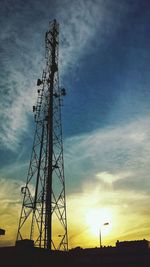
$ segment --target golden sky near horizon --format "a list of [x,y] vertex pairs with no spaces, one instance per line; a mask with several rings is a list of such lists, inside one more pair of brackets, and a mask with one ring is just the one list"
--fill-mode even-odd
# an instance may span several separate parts
[[[70,194],[67,198],[67,215],[68,223],[69,249],[79,246],[83,248],[90,247],[99,247],[100,240],[99,239],[100,230],[101,228],[102,244],[104,246],[115,245],[117,240],[124,240],[149,239],[149,222],[150,216],[144,209],[144,203],[147,203],[147,197],[141,194],[137,195],[132,192],[127,192],[123,194],[120,192],[113,192],[111,181],[113,181],[117,178],[108,173],[99,173],[96,177],[97,180],[102,179],[106,180],[109,179],[109,183],[104,189],[104,185],[91,183],[87,184],[83,184],[82,192]],[[1,223],[0,227],[6,229],[6,235],[0,237],[0,246],[11,245],[15,244],[16,235],[21,207],[19,203],[19,197],[21,197],[19,190],[20,188],[16,186],[16,180],[8,181],[4,180],[0,180],[1,189],[1,201],[0,205],[1,217]],[[135,205],[139,205],[139,210],[135,209]],[[109,225],[103,225],[108,221]]]

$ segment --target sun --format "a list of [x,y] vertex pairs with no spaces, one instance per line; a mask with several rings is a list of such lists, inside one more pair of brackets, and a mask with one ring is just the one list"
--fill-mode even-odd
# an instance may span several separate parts
[[97,209],[91,209],[87,212],[86,217],[86,223],[88,227],[91,234],[95,236],[98,236],[101,228],[101,230],[104,236],[108,234],[109,234],[110,230],[111,231],[113,219],[113,214],[111,210],[107,208],[101,208]]

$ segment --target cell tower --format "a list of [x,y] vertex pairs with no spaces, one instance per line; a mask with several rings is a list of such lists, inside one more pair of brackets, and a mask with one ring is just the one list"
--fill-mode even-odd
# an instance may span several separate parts
[[37,105],[32,107],[35,114],[35,131],[32,152],[27,177],[26,185],[21,190],[23,194],[23,200],[17,236],[17,241],[27,239],[34,240],[34,246],[47,249],[68,250],[67,222],[66,213],[65,181],[64,174],[63,146],[62,137],[61,111],[62,97],[66,95],[65,89],[59,87],[58,62],[59,34],[59,25],[56,20],[50,22],[49,29],[46,33],[45,38],[46,62],[46,66],[43,71],[42,78],[37,80],[38,92]]

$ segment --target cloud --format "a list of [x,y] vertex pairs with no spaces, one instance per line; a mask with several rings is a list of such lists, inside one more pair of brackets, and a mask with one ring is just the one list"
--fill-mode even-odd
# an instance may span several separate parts
[[29,48],[29,43],[23,46],[17,42],[19,37],[15,33],[16,37],[16,45],[17,49],[22,51],[17,56],[16,54],[13,63],[9,50],[8,54],[4,60],[4,65],[2,71],[3,75],[3,79],[0,80],[1,86],[1,101],[0,116],[1,122],[0,141],[1,147],[5,147],[12,150],[16,150],[17,147],[22,136],[28,133],[29,127],[29,116],[32,110],[32,107],[36,100],[36,92],[35,88],[36,80],[35,76],[37,71],[36,63],[39,67],[39,59],[34,58],[34,51],[32,55],[34,64],[30,62],[31,52]]
[[[119,179],[113,183],[113,188],[116,190],[121,190],[125,191],[127,190],[136,191],[140,191],[146,194],[146,193],[149,194],[150,190],[149,173],[148,175],[149,169],[145,170],[144,171],[139,169],[133,173],[131,173],[133,174],[122,179]],[[145,168],[145,166],[142,167]]]
[[[31,114],[32,107],[35,103],[36,97],[35,87],[36,81],[44,66],[44,36],[48,22],[48,17],[56,15],[60,23],[60,67],[61,79],[70,69],[73,74],[82,57],[94,51],[97,45],[104,42],[106,38],[112,34],[112,22],[113,24],[113,33],[118,28],[124,16],[127,12],[127,5],[112,4],[108,1],[69,1],[64,0],[51,4],[51,9],[49,6],[49,1],[44,1],[45,5],[38,1],[34,4],[29,1],[25,4],[18,2],[11,3],[7,2],[3,5],[3,12],[1,18],[2,25],[3,30],[0,36],[2,52],[1,56],[3,61],[1,73],[2,73],[0,82],[1,92],[1,124],[0,139],[1,147],[7,148],[13,150],[17,150],[18,143],[23,136],[29,132],[29,114]],[[119,18],[115,24],[116,17]]]
[[[149,207],[150,203],[149,196],[149,187],[150,189],[149,174],[150,170],[149,165],[150,152],[149,145],[150,141],[149,134],[149,130],[150,121],[149,117],[142,117],[127,124],[117,125],[96,130],[92,132],[69,138],[65,142],[65,161],[66,185],[68,189],[68,202],[69,216],[74,212],[74,217],[78,216],[77,215],[72,205],[78,206],[77,212],[82,213],[81,225],[83,224],[83,220],[90,210],[101,213],[101,209],[109,209],[113,212],[112,229],[108,236],[105,239],[106,244],[114,244],[117,239],[121,240],[149,238],[148,234],[149,230]],[[83,243],[89,241],[83,235],[89,235],[90,242],[95,246],[95,239],[91,235],[90,230],[87,225],[87,228],[78,227]],[[75,240],[73,235],[72,243]],[[80,205],[77,204],[79,201]]]
[[[112,3],[111,1],[95,0],[96,1],[86,0],[81,1],[79,0],[71,2],[67,0],[63,2],[63,6],[59,6],[57,17],[60,22],[60,38],[61,42],[60,51],[60,72],[62,76],[68,72],[72,72],[76,70],[82,63],[82,59],[86,56],[87,57],[94,52],[95,52],[98,47],[103,45],[109,43],[111,38],[121,26],[123,19],[129,10],[129,5],[124,3],[124,4]],[[112,28],[112,23],[113,25],[113,31]]]
[[17,229],[19,221],[19,217],[21,209],[21,196],[20,189],[23,184],[23,182],[21,181],[5,179],[6,178],[0,178],[0,189],[1,187],[0,194],[0,210],[1,224],[1,228],[5,229],[6,231],[5,236],[1,236],[1,246],[10,245],[14,245],[15,239],[16,239]]
[[102,185],[97,183],[96,184],[94,180],[88,184],[85,180],[82,185],[82,191],[70,194],[67,200],[67,205],[68,225],[70,241],[70,246],[75,246],[79,245],[82,247],[94,247],[99,245],[99,241],[98,236],[100,225],[108,221],[110,225],[108,231],[105,232],[105,229],[102,229],[103,233],[103,244],[108,245],[115,245],[116,240],[129,240],[142,239],[144,238],[149,239],[149,212],[148,213],[150,202],[148,196],[140,192],[133,193],[132,191],[127,190],[123,193],[118,190],[114,190],[111,187],[107,188]]
[[[84,135],[68,138],[65,143],[65,157],[67,177],[71,172],[71,177],[77,180],[77,184],[85,180],[90,181],[96,176],[106,181],[115,179],[114,183],[114,189],[122,183],[122,189],[123,187],[123,181],[129,189],[135,190],[141,190],[145,188],[146,192],[149,183],[147,178],[149,174],[149,159],[150,155],[149,142],[149,117],[143,117],[124,125],[111,127],[107,127],[104,129],[100,129]],[[105,180],[105,174],[109,177]],[[143,184],[143,180],[147,181],[147,183]],[[129,186],[132,182],[132,187]],[[77,186],[75,190],[78,190]],[[69,184],[71,185],[72,180]],[[135,178],[135,182],[133,182]]]
[[[95,214],[107,213],[111,223],[110,232],[103,237],[103,244],[108,245],[114,245],[116,240],[139,239],[148,238],[149,226],[149,214],[148,212],[150,203],[148,190],[149,186],[149,158],[150,154],[149,147],[149,118],[144,117],[125,125],[105,128],[79,136],[68,138],[65,142],[65,156],[66,154],[65,166],[67,194],[67,212],[68,224],[70,247],[74,247],[79,245],[83,247],[94,247],[99,245],[98,235],[93,234],[93,227],[90,222],[97,219],[92,218],[87,221],[87,217],[89,218]],[[22,183],[15,180],[0,179],[0,185],[1,189],[0,196],[2,205],[0,209],[1,213],[2,223],[1,227],[6,228],[7,235],[3,240],[3,244],[14,244],[20,212],[20,189]],[[77,187],[71,188],[72,180],[78,178]],[[96,223],[95,227],[98,227]]]
[[[17,75],[16,81],[16,92],[13,93],[13,89],[9,95],[7,94],[3,99],[2,105],[0,111],[0,116],[2,123],[2,128],[0,134],[1,147],[5,146],[6,147],[10,149],[14,150],[18,147],[18,142],[21,136],[27,134],[28,128],[28,115],[30,110],[31,112],[31,107],[33,103],[30,92],[25,92],[20,90],[23,90],[27,87],[23,85],[23,80],[25,79],[21,76],[19,72],[15,74]],[[17,87],[21,89],[17,92]],[[15,79],[15,75],[14,74],[13,80]]]

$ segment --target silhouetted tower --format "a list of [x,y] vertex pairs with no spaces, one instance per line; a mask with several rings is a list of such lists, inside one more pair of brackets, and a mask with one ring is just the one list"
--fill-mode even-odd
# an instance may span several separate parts
[[65,89],[59,87],[58,64],[59,31],[59,26],[55,19],[54,21],[50,22],[50,29],[46,33],[45,38],[46,62],[46,66],[43,72],[42,79],[37,79],[38,93],[37,105],[32,107],[35,114],[35,130],[33,146],[26,184],[21,190],[23,194],[23,201],[17,236],[17,240],[32,239],[36,247],[42,247],[48,249],[54,249],[67,250],[68,248],[67,226],[66,209],[65,184],[64,172],[63,149],[62,135],[61,114],[61,109],[62,97],[66,95]]

